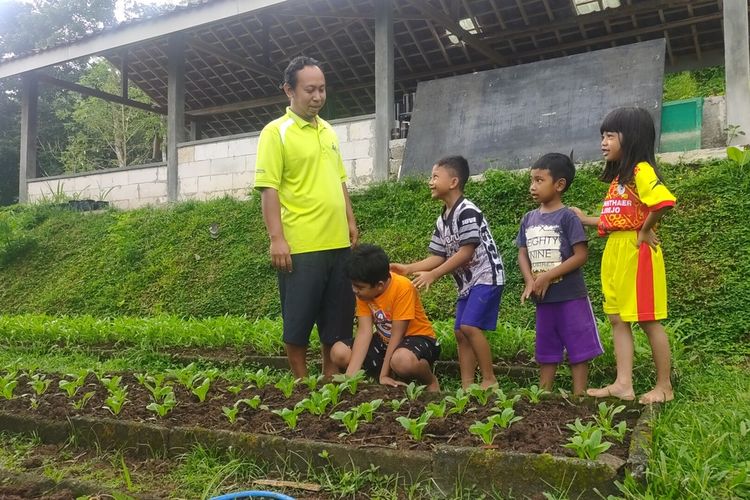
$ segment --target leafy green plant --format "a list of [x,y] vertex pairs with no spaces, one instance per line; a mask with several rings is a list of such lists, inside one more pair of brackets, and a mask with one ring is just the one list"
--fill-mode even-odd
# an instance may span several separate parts
[[495,424],[504,429],[508,428],[514,423],[521,420],[524,417],[516,416],[514,408],[505,408],[501,413],[490,416],[489,419],[493,421]]
[[235,424],[239,410],[239,407],[235,404],[233,407],[222,406],[222,411],[228,420],[230,424]]
[[110,393],[114,392],[120,388],[122,380],[122,376],[116,376],[108,377],[100,376],[99,379],[102,384]]
[[432,411],[427,410],[416,418],[409,418],[402,416],[397,418],[397,420],[408,432],[413,440],[418,441],[422,440],[424,430],[432,416]]
[[542,397],[548,393],[548,391],[534,384],[527,388],[521,389],[521,393],[528,398],[531,403],[536,404],[540,402]]
[[750,163],[750,147],[746,146],[741,148],[735,146],[731,146],[726,148],[727,157],[734,162],[740,167],[744,167]]
[[588,422],[584,425],[580,418],[576,418],[573,424],[566,424],[566,427],[570,430],[575,434],[579,435],[586,439],[591,436],[591,435],[597,428],[593,422]]
[[277,381],[274,385],[275,388],[279,389],[286,398],[289,398],[292,394],[294,390],[295,385],[299,382],[299,379],[295,379],[293,375],[287,373]]
[[243,389],[243,385],[230,385],[227,387],[227,391],[235,395],[239,394]]
[[211,378],[207,377],[199,384],[194,385],[191,389],[191,393],[198,397],[200,402],[204,402],[211,384]]
[[455,396],[446,396],[445,399],[446,402],[451,404],[452,406],[447,413],[450,414],[460,414],[466,411],[468,405],[470,401],[470,397],[464,389],[460,388],[456,391]]
[[121,412],[124,405],[127,401],[127,385],[123,388],[118,387],[110,391],[108,396],[104,402],[104,408],[108,409],[113,415],[119,415]]
[[85,382],[85,380],[89,372],[88,370],[82,370],[77,373],[69,374],[65,376],[72,378],[68,379],[63,379],[58,382],[59,388],[63,390],[67,394],[68,398],[72,399]]
[[571,437],[563,447],[571,449],[575,451],[579,458],[584,459],[594,460],[602,453],[608,450],[612,444],[606,441],[602,441],[602,432],[599,428],[593,430],[589,436],[585,438],[581,435],[577,434]]
[[161,402],[154,401],[145,407],[151,411],[155,412],[158,416],[162,418],[166,416],[167,414],[173,410],[177,403],[174,393],[171,387],[168,387],[169,391],[165,393]]
[[353,434],[358,428],[359,422],[362,417],[360,413],[357,409],[353,408],[345,412],[343,411],[338,411],[332,414],[331,418],[335,420],[339,420],[346,429],[349,434]]
[[495,406],[491,411],[501,411],[506,408],[513,408],[515,404],[521,399],[521,396],[517,394],[510,398],[506,395],[502,389],[496,389],[494,392],[496,398],[494,402]]
[[340,402],[341,390],[342,390],[340,385],[329,383],[322,388],[321,393],[328,397],[330,399],[332,407],[336,407]]
[[407,398],[403,398],[401,399],[393,399],[388,403],[392,411],[396,412],[400,410],[403,405],[407,402]]
[[496,423],[490,417],[485,421],[477,421],[470,425],[469,430],[470,433],[478,436],[485,445],[492,445],[498,433],[495,432]]
[[165,381],[165,374],[157,374],[155,375],[147,375],[141,379],[139,378],[140,383],[149,391],[155,403],[159,403],[165,400],[170,395],[174,398],[173,388],[169,383]]
[[368,402],[364,402],[357,406],[355,409],[359,415],[363,416],[366,422],[372,422],[374,413],[383,403],[383,399],[378,399]]
[[[43,395],[48,389],[51,383],[51,380],[47,379],[46,375],[41,373],[36,373],[31,375],[29,384],[32,388],[37,396]],[[0,386],[2,383],[0,380]]]
[[425,391],[426,387],[425,385],[418,385],[413,381],[406,386],[406,393],[407,397],[410,401],[414,401],[419,398],[420,395]]
[[614,404],[608,404],[604,402],[600,402],[598,405],[598,414],[593,417],[595,421],[605,434],[612,431],[614,416],[626,410],[624,405],[615,406]]
[[467,389],[468,394],[476,400],[480,405],[485,406],[488,402],[490,397],[494,392],[494,388],[483,388],[478,384],[471,384]]
[[434,417],[438,418],[442,418],[446,415],[447,407],[447,403],[445,399],[439,402],[430,402],[426,407],[426,409],[432,412]]
[[323,375],[316,375],[312,374],[307,376],[302,379],[302,383],[307,386],[310,391],[314,391],[319,383],[324,379]]
[[319,416],[324,414],[328,406],[331,402],[330,396],[325,392],[311,392],[308,398],[303,399],[297,404],[313,415]]
[[13,398],[13,393],[18,383],[17,379],[16,381],[17,372],[10,372],[1,377],[0,378],[0,392],[5,399],[9,400]]
[[238,400],[235,404],[235,406],[239,406],[240,404],[244,404],[250,408],[255,410],[256,409],[268,409],[267,405],[262,405],[261,399],[259,395],[256,395],[251,398],[246,398]]
[[86,392],[76,401],[71,402],[72,407],[77,410],[81,410],[87,405],[89,401],[96,393],[95,391]]
[[345,374],[337,374],[333,376],[333,381],[340,384],[343,387],[341,388],[349,391],[351,395],[354,395],[360,382],[364,380],[366,376],[365,372],[362,370],[358,370],[354,375],[348,376]]
[[259,389],[262,389],[266,386],[271,382],[271,371],[269,367],[265,367],[253,372],[251,372],[246,375],[246,380]]
[[272,410],[272,413],[279,415],[290,429],[294,430],[297,426],[299,416],[303,410],[303,408],[296,405],[294,409],[285,408],[278,410]]

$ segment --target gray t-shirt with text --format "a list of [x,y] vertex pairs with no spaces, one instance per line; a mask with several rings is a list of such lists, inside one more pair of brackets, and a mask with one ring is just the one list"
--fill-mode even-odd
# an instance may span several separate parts
[[[553,212],[544,213],[537,209],[526,213],[522,219],[516,243],[519,248],[525,247],[530,260],[532,273],[536,275],[549,270],[559,265],[573,255],[573,245],[587,241],[587,236],[581,221],[567,206]],[[546,303],[559,302],[588,296],[581,268],[578,268],[555,281],[550,286],[541,302]]]

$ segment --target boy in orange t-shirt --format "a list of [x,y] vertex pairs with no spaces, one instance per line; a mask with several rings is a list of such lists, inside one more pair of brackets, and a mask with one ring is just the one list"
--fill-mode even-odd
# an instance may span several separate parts
[[334,364],[351,376],[361,369],[384,385],[394,386],[405,385],[404,381],[414,380],[427,386],[427,391],[439,391],[439,383],[432,371],[432,366],[439,356],[440,350],[434,331],[427,317],[416,289],[408,278],[389,271],[389,259],[379,246],[364,244],[353,249],[350,257],[345,266],[345,271],[352,282],[352,288],[357,298],[356,312],[358,324],[356,338],[336,342],[332,347],[331,358]]

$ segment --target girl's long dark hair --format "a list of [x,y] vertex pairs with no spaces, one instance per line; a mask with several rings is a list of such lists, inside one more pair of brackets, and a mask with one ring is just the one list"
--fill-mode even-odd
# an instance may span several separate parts
[[627,185],[633,180],[635,166],[640,162],[647,162],[652,165],[658,178],[663,180],[657,168],[655,158],[655,131],[654,122],[649,112],[644,109],[636,107],[624,107],[616,109],[608,114],[603,121],[600,128],[600,133],[610,132],[619,134],[622,154],[619,161],[607,161],[601,179],[608,183],[617,178],[620,185]]

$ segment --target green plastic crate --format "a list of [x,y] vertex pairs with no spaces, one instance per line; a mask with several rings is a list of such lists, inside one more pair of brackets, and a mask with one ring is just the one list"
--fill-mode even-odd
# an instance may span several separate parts
[[702,112],[703,104],[703,98],[697,98],[674,101],[664,103],[662,107],[661,125],[660,152],[676,152],[700,149],[701,145]]

